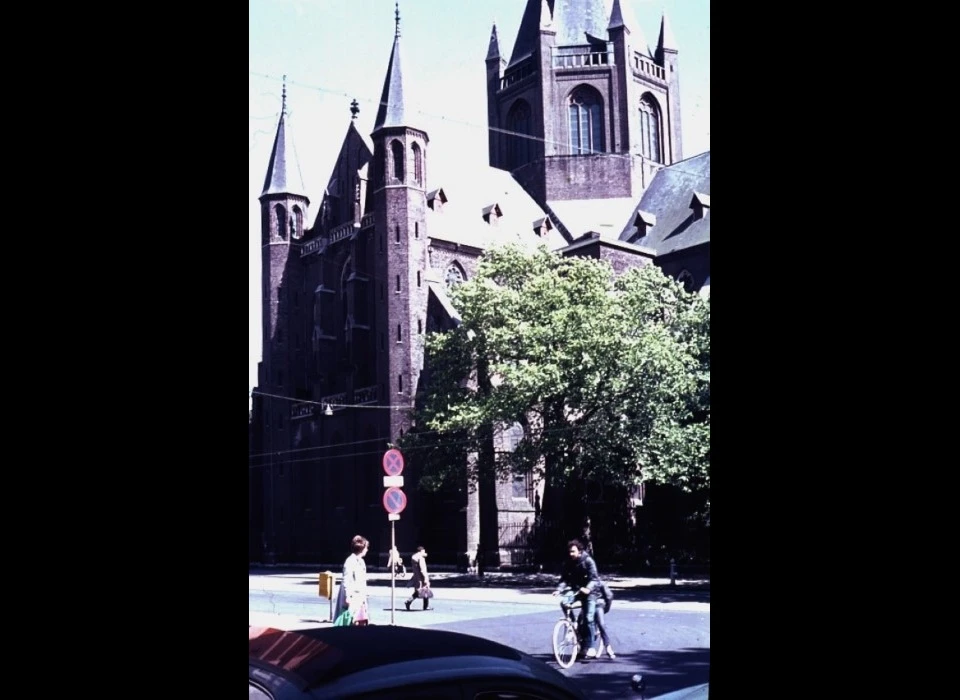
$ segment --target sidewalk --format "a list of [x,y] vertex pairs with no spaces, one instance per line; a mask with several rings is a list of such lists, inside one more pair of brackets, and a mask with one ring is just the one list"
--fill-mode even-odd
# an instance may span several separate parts
[[[557,600],[551,595],[559,578],[555,574],[492,572],[482,576],[449,572],[431,573],[431,580],[443,600],[554,606]],[[668,578],[606,576],[605,580],[614,592],[615,605],[626,610],[651,610],[667,608],[709,613],[709,579],[677,579],[673,586]],[[291,615],[250,611],[250,625],[267,626],[293,630],[329,624],[329,600],[319,597],[319,572],[327,569],[311,571],[298,570],[268,569],[250,570],[249,585],[251,590],[303,594],[307,592],[317,595],[320,604],[317,614],[307,618]],[[381,572],[367,574],[372,597],[390,596],[390,574]],[[394,595],[399,606],[409,594],[409,577],[396,579]]]

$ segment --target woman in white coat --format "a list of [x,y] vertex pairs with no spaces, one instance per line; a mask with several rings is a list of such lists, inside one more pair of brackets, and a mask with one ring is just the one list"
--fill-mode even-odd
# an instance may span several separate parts
[[[369,541],[361,535],[356,535],[351,542],[352,553],[344,561],[342,581],[336,603],[334,617],[335,621],[344,609],[349,609],[354,619],[354,624],[366,625],[369,621],[369,607],[367,603],[367,576],[364,558],[369,548]],[[361,607],[366,614],[367,619],[357,619],[361,614]]]

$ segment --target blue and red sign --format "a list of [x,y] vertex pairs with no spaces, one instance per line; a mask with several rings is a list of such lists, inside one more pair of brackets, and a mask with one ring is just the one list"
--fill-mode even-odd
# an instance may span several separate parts
[[404,510],[407,504],[407,498],[405,494],[400,488],[395,487],[391,487],[385,490],[383,498],[383,504],[386,511],[391,514],[399,514]]
[[382,461],[382,465],[385,472],[388,476],[397,476],[402,473],[404,466],[404,460],[400,451],[396,449],[391,449],[385,452]]

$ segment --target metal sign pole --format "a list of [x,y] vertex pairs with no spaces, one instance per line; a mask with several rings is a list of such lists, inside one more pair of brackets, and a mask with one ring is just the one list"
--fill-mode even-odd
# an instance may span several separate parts
[[[390,568],[391,570],[391,625],[395,624],[394,620],[395,610],[395,580],[396,562],[391,562]],[[395,548],[395,520],[391,520],[391,553],[390,558],[393,559]]]

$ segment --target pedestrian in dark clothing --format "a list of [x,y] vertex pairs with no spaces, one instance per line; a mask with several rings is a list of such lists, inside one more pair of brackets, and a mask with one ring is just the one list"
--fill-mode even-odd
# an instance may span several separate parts
[[432,597],[432,590],[430,587],[429,575],[427,570],[426,559],[427,554],[423,546],[418,546],[416,553],[413,554],[411,558],[413,575],[412,573],[411,584],[413,590],[412,594],[405,602],[405,607],[409,611],[413,600],[417,598],[421,598],[423,602],[423,610],[431,609],[429,606],[429,597]]
[[569,559],[563,563],[558,587],[552,594],[557,597],[566,589],[572,589],[575,593],[575,599],[580,600],[587,625],[586,656],[591,659],[597,657],[597,651],[594,647],[596,636],[596,617],[597,599],[600,593],[601,585],[596,565],[592,557],[585,551],[581,542],[575,538],[568,543]]

